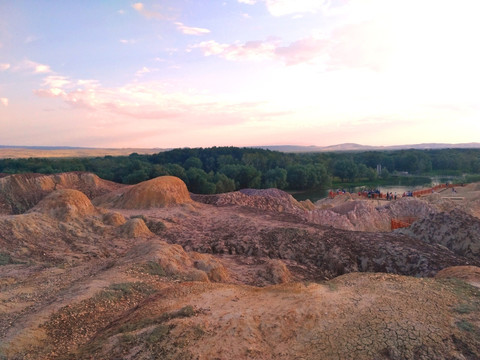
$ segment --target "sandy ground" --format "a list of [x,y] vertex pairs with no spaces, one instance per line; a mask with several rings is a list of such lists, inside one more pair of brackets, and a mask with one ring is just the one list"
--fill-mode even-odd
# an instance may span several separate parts
[[[41,199],[25,214],[0,216],[1,267],[0,273],[0,357],[8,359],[390,359],[480,359],[480,289],[480,259],[474,254],[461,255],[446,247],[397,233],[351,231],[323,225],[304,216],[307,209],[270,190],[271,199],[229,195],[229,204],[219,205],[192,202],[154,209],[94,209],[86,196],[63,190]],[[424,199],[386,204],[386,211],[373,206],[342,201],[334,213],[348,218],[351,225],[367,219],[371,211],[399,212],[410,209],[432,210],[434,215],[457,208],[458,200],[470,213],[475,211],[479,185],[469,185],[454,194],[434,194]],[[466,218],[451,216],[452,226]],[[75,177],[74,186],[85,186]],[[444,197],[464,197],[459,200]]]

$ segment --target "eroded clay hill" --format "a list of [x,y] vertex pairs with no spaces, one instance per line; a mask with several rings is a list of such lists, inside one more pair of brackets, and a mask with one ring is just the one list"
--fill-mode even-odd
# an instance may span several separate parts
[[145,209],[169,206],[190,203],[191,201],[188,190],[184,182],[178,178],[171,176],[164,176],[153,179],[128,187],[121,189],[117,191],[95,199],[95,203],[99,206],[110,208],[135,209]]
[[54,190],[69,189],[74,189],[82,192],[91,199],[100,195],[108,193],[124,186],[108,181],[104,180],[93,174],[82,172],[71,172],[52,175],[28,174],[20,174],[4,176],[0,178],[0,214],[18,214],[23,213],[33,207],[43,198]]
[[[382,216],[399,216],[408,212],[416,214],[420,225],[423,217],[433,221],[444,214],[438,206],[422,199],[406,199],[395,202],[371,202],[345,198],[322,208],[296,201],[289,195],[276,189],[252,190],[209,196],[189,195],[184,183],[178,178],[162,177],[132,186],[108,185],[110,191],[100,183],[87,189],[103,189],[87,194],[79,191],[77,182],[72,180],[70,188],[52,188],[34,200],[17,197],[26,210],[17,215],[0,215],[0,357],[11,360],[38,359],[314,359],[480,359],[480,292],[478,286],[480,260],[474,245],[446,248],[457,239],[453,235],[447,244],[437,241],[425,241],[424,236],[411,233],[386,232]],[[450,224],[441,235],[476,222],[459,212],[437,221]],[[39,186],[33,175],[30,180],[34,190]],[[466,234],[474,234],[476,227],[468,227]],[[24,195],[28,193],[28,181],[24,183]],[[65,175],[75,179],[79,174]]]

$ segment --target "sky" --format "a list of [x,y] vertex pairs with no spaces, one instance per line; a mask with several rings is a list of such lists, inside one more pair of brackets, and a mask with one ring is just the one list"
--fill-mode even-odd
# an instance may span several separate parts
[[310,145],[325,146],[351,142],[367,145],[480,142],[480,20],[480,2],[476,0],[163,0],[156,1],[93,0],[0,0],[0,145],[163,148],[182,147],[288,145]]

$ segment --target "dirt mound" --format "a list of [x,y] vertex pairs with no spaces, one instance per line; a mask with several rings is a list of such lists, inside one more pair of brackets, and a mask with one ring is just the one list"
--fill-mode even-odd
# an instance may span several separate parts
[[473,258],[480,259],[480,219],[472,216],[460,210],[456,209],[449,212],[434,213],[413,223],[409,228],[401,229],[397,230],[397,232],[409,235],[430,244],[439,244],[448,248],[457,254]]
[[125,222],[120,228],[120,232],[122,236],[129,238],[146,238],[155,236],[148,228],[143,220],[139,218],[133,218]]
[[19,214],[24,212],[31,208],[47,195],[55,190],[66,189],[75,189],[82,192],[91,199],[95,197],[108,193],[124,186],[109,181],[103,180],[94,174],[82,172],[65,173],[52,175],[30,174],[19,174],[7,176],[0,179],[0,214]]
[[316,208],[316,207],[312,201],[308,199],[307,200],[299,201],[299,202],[305,209],[309,211],[317,209]]
[[264,211],[285,212],[297,214],[302,214],[306,211],[305,207],[286,192],[276,189],[266,189],[262,190],[254,189],[241,189],[243,190],[233,192],[213,195],[193,195],[193,199],[198,202],[220,206],[234,205],[256,209]]
[[162,176],[113,192],[95,199],[93,203],[99,206],[110,208],[129,209],[145,209],[161,207],[166,207],[179,204],[184,204],[192,202],[185,183],[179,178],[171,176]]
[[148,242],[150,243],[136,245],[126,256],[130,262],[135,263],[140,262],[144,264],[144,270],[148,273],[163,273],[161,275],[189,281],[216,282],[223,282],[229,280],[229,272],[219,260],[209,254],[202,254],[194,252],[186,252],[180,245],[168,244],[163,241]]
[[435,277],[440,279],[447,278],[455,278],[463,280],[475,286],[480,287],[480,267],[474,266],[456,266],[454,267],[450,267],[442,270],[437,273]]
[[265,270],[259,272],[259,276],[265,278],[269,283],[274,284],[280,284],[287,283],[292,281],[292,275],[287,267],[284,262],[278,259],[268,259]]
[[391,219],[408,217],[423,218],[430,214],[438,212],[438,208],[422,200],[413,198],[402,198],[396,201],[388,201],[357,199],[354,200],[350,194],[336,196],[335,199],[326,199],[316,203],[318,208],[306,213],[305,217],[309,221],[317,224],[328,225],[337,228],[347,230],[367,231],[372,232],[376,231],[389,232],[391,229]]
[[85,217],[85,216],[97,214],[97,211],[87,196],[78,190],[67,189],[63,190],[58,190],[50,193],[28,212],[37,212],[47,214],[60,221],[70,221]]
[[403,197],[396,201],[391,201],[389,202],[379,210],[391,217],[411,217],[424,218],[430,215],[430,214],[437,213],[438,209],[434,206],[423,200],[411,197]]
[[225,267],[220,261],[209,254],[202,254],[195,252],[190,252],[189,255],[193,262],[194,267],[199,270],[204,271],[207,275],[209,280],[215,282],[225,282],[229,281],[230,277],[228,270]]
[[104,223],[108,225],[115,226],[119,226],[125,224],[126,220],[124,216],[121,214],[117,212],[109,212],[105,214],[104,213],[103,219]]
[[340,194],[336,196],[332,199],[330,198],[326,198],[319,200],[315,202],[315,205],[321,209],[328,209],[339,205],[345,202],[352,201],[354,197],[354,194],[346,193],[344,194]]

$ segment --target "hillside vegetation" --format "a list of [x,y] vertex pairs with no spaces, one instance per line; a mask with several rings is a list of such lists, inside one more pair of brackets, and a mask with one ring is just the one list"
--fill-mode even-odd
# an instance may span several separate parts
[[[480,171],[480,149],[412,150],[292,154],[252,148],[214,147],[215,148],[177,149],[150,155],[141,155],[134,153],[128,156],[110,156],[91,158],[48,159],[44,158],[14,159],[0,159],[0,173],[9,174],[28,172],[46,174],[74,171],[86,171],[94,173],[104,179],[126,184],[134,184],[160,176],[167,175],[175,176],[183,180],[191,192],[203,194],[222,193],[247,188],[275,188],[285,190],[305,190],[331,187],[332,182],[363,182],[371,184],[388,181],[395,182],[392,176],[403,175],[402,179],[407,182],[413,178],[404,175],[430,175],[434,174],[449,175],[458,175],[471,174],[470,180],[477,178]],[[377,174],[377,165],[381,165],[382,172]],[[467,176],[463,181],[470,181]]]

